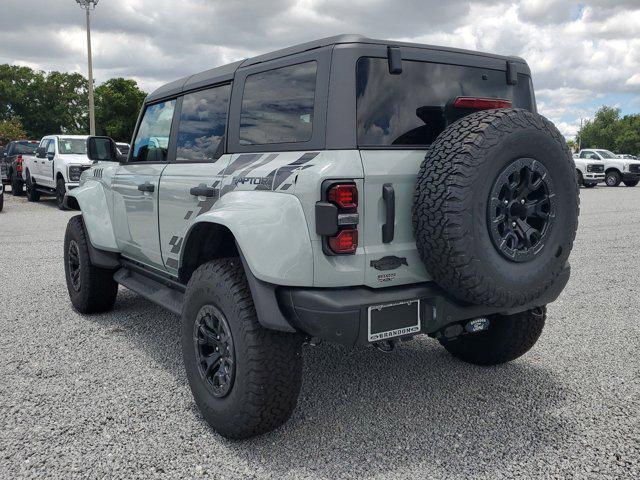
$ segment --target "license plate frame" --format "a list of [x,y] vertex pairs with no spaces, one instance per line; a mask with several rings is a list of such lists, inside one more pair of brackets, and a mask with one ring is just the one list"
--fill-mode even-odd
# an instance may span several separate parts
[[[368,326],[367,337],[369,342],[375,342],[419,333],[421,329],[421,303],[420,299],[414,299],[412,300],[400,301],[387,304],[373,305],[368,307],[367,312],[367,322]],[[390,320],[390,315],[400,316],[405,315],[409,315],[405,318],[397,318]],[[385,329],[384,323],[393,328]]]

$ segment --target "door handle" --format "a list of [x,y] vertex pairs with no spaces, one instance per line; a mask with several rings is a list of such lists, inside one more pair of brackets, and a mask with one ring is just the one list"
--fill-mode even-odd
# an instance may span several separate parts
[[213,187],[209,187],[204,185],[200,185],[196,187],[192,187],[190,190],[190,194],[194,196],[213,197],[215,193],[215,191]]
[[386,210],[385,223],[382,227],[382,239],[383,243],[388,243],[392,242],[394,238],[395,220],[395,193],[392,184],[384,184],[382,195]]
[[147,182],[138,185],[138,190],[142,192],[154,192],[155,188],[155,186],[147,181]]

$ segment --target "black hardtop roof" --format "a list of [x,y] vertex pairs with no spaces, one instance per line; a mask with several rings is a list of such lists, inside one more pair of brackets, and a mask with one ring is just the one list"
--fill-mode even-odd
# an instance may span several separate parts
[[386,40],[373,39],[357,34],[344,34],[328,37],[296,45],[211,69],[170,82],[160,87],[147,96],[146,102],[152,102],[160,99],[179,94],[184,91],[193,90],[210,85],[231,81],[236,71],[241,68],[273,60],[323,47],[341,44],[362,44],[385,45],[416,48],[471,55],[507,61],[510,60],[527,64],[522,58],[514,56],[505,56],[455,48]]

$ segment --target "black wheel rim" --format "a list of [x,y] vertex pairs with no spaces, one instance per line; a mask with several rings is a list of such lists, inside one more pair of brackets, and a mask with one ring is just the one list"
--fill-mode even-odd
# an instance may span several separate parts
[[514,262],[525,262],[532,259],[541,252],[551,232],[556,219],[556,198],[551,178],[545,166],[539,161],[529,158],[522,158],[513,162],[502,171],[494,183],[488,203],[488,221],[490,234],[495,247],[501,255]]
[[68,257],[69,277],[71,284],[72,288],[77,292],[79,292],[81,288],[81,266],[78,243],[74,240],[71,240],[68,249]]
[[235,373],[235,358],[233,342],[229,326],[222,312],[213,305],[205,305],[199,310],[194,327],[194,344],[198,368],[201,378],[215,397],[222,398],[229,393],[233,384]]

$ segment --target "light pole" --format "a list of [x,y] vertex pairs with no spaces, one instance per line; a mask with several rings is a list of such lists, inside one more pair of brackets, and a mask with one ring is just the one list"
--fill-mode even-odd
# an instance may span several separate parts
[[90,10],[94,10],[99,1],[100,0],[75,0],[81,7],[85,9],[86,13],[87,46],[88,56],[88,89],[89,111],[89,119],[90,135],[95,135],[95,125],[94,102],[93,83],[92,60],[90,26]]

